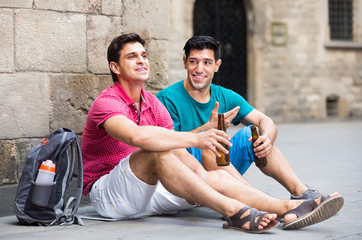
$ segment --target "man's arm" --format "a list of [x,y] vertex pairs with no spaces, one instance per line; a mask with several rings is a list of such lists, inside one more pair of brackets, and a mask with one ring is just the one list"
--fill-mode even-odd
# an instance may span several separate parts
[[[216,102],[216,103],[210,115],[209,121],[203,125],[191,131],[192,132],[196,133],[204,131],[206,131],[213,128],[217,128],[218,120],[218,114],[219,102]],[[225,113],[224,114],[224,119],[226,128],[228,128],[230,125],[232,121],[236,116],[240,108],[239,105],[231,110]]]
[[150,151],[165,151],[180,148],[195,147],[203,149],[209,149],[217,155],[217,148],[227,153],[227,151],[219,142],[226,144],[231,146],[230,139],[228,135],[225,132],[214,129],[210,129],[209,131],[197,134],[186,132],[178,132],[155,126],[139,126],[126,117],[121,115],[116,115],[106,120],[103,124],[103,126],[109,135],[116,139],[121,141],[129,145],[138,147],[139,148]]
[[[255,142],[255,146],[259,146],[255,148],[256,154],[256,156],[260,158],[264,157],[270,153],[272,149],[272,146],[277,136],[277,128],[272,119],[263,113],[255,109],[254,109],[240,122],[246,125],[252,124],[256,125],[259,129],[259,135],[260,133],[259,139]],[[248,140],[251,141],[251,138]],[[261,144],[260,146],[258,145]]]
[[[259,138],[255,144],[257,147],[255,148],[257,157],[264,157],[270,153],[274,142],[276,138],[277,134],[277,129],[275,125],[271,119],[263,113],[255,109],[254,109],[240,122],[245,125],[255,124],[259,128],[260,134]],[[220,167],[216,165],[216,157],[208,151],[202,150],[202,164],[206,170],[210,171],[218,169],[223,169],[228,172],[236,178],[242,182],[247,183],[246,181],[235,168],[235,167],[231,165],[224,167]],[[262,145],[258,146],[260,143],[264,143]],[[251,141],[251,138],[248,140]]]

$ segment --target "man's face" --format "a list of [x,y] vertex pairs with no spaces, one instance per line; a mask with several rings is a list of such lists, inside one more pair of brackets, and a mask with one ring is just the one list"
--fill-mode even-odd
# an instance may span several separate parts
[[184,60],[184,67],[187,71],[187,78],[186,80],[188,85],[189,85],[196,90],[201,90],[205,89],[209,87],[212,81],[215,72],[217,72],[221,64],[221,60],[215,61],[214,52],[213,50],[209,49],[197,50],[199,49],[191,49],[187,60],[184,56],[183,62]]
[[119,63],[116,63],[119,76],[122,80],[133,80],[145,82],[149,79],[149,64],[148,55],[145,49],[140,42],[131,42],[126,44],[122,47]]

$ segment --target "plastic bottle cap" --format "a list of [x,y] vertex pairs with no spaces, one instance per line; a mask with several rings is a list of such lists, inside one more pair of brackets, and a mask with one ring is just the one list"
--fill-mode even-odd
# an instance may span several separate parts
[[50,160],[45,160],[47,161],[43,161],[40,167],[40,169],[46,171],[50,172],[54,172],[55,174],[55,164]]

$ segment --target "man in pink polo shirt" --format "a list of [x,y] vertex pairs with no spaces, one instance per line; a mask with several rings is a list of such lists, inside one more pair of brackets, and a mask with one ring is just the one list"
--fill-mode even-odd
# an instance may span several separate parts
[[[84,165],[84,195],[89,194],[92,203],[97,212],[103,216],[118,219],[131,219],[146,215],[171,213],[192,207],[196,204],[201,204],[221,213],[227,221],[224,227],[259,233],[273,228],[278,224],[277,215],[281,216],[288,211],[283,220],[292,223],[292,227],[302,227],[315,223],[315,216],[321,221],[335,214],[340,208],[341,197],[335,194],[328,198],[311,200],[315,206],[309,207],[309,202],[299,200],[293,201],[275,199],[248,185],[243,185],[224,170],[206,172],[196,159],[186,151],[185,147],[193,147],[210,150],[218,156],[217,148],[227,153],[220,143],[230,145],[229,136],[222,131],[212,129],[198,134],[173,131],[172,119],[164,106],[158,101],[156,97],[142,88],[143,84],[149,77],[149,66],[148,55],[144,45],[145,41],[138,34],[132,33],[119,36],[113,40],[108,48],[108,61],[114,84],[103,91],[91,106],[83,132],[82,143],[82,150]],[[313,221],[299,221],[295,212],[311,214]],[[276,213],[272,214],[248,207],[244,203],[257,208]]]

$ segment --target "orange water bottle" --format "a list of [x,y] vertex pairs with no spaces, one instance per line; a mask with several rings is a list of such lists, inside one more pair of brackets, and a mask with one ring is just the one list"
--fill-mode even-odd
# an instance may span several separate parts
[[35,182],[38,184],[52,184],[54,181],[55,169],[55,165],[52,160],[45,160],[47,161],[43,161],[39,169],[39,171]]
[[52,160],[45,160],[47,161],[43,161],[39,169],[35,182],[32,182],[33,188],[31,199],[32,203],[36,205],[44,207],[48,205],[51,201],[51,196],[54,191],[55,181],[54,183],[55,169],[55,165]]

